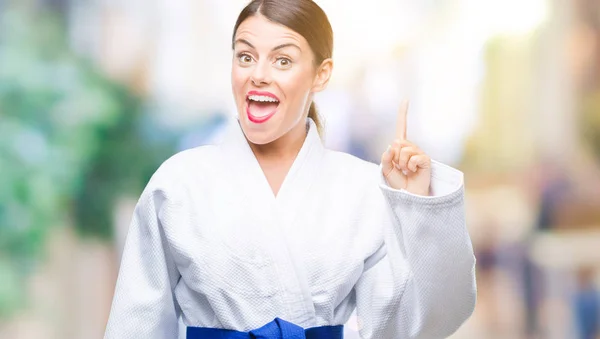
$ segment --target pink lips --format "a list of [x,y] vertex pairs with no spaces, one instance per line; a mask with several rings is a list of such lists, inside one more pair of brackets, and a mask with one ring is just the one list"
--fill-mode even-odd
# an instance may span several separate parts
[[[249,106],[249,102],[246,107],[246,111],[248,118],[251,122],[259,124],[263,123],[267,121],[272,117],[274,116],[277,111],[276,109],[272,112],[264,116],[258,117],[254,115],[250,112]],[[273,98],[279,102],[280,101],[278,97],[273,94],[269,92],[259,91],[251,91],[247,93],[246,100],[249,101],[249,96],[255,95],[262,96],[267,96]]]

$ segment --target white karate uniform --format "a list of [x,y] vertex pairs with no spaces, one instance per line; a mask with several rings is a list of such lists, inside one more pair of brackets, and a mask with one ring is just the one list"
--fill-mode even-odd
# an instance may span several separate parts
[[424,197],[388,187],[383,179],[380,167],[347,154],[324,149],[313,120],[308,119],[309,130],[305,141],[278,193],[274,195],[237,121],[233,120],[222,143],[183,151],[170,158],[155,173],[139,199],[128,234],[105,339],[178,338],[178,317],[188,326],[209,327],[246,331],[260,327],[278,317],[305,328],[346,323],[355,308],[359,323],[361,337],[366,339],[443,338],[454,332],[472,313],[476,301],[475,260],[465,221],[463,176],[460,171],[434,161],[432,165],[432,196]]

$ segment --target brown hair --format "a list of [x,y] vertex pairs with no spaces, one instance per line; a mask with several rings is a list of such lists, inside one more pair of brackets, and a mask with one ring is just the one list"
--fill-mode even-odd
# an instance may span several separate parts
[[[241,23],[251,16],[259,14],[271,21],[285,26],[298,33],[306,39],[315,57],[314,63],[317,68],[324,60],[332,57],[333,47],[333,32],[329,21],[325,13],[316,3],[311,0],[253,0],[240,12],[233,31],[232,44],[235,40],[235,35]],[[310,106],[308,115],[315,123],[320,135],[322,135],[323,129],[323,124],[313,101]]]

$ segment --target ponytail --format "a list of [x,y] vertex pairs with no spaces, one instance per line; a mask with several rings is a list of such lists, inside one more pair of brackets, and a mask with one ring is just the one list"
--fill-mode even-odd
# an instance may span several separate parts
[[314,122],[317,128],[318,133],[320,137],[323,137],[323,124],[322,124],[320,116],[317,110],[314,102],[312,102],[309,109],[308,117],[312,119]]

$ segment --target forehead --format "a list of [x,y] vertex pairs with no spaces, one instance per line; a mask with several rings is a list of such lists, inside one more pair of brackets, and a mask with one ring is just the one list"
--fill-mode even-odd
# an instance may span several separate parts
[[267,46],[274,45],[278,45],[284,42],[295,42],[301,46],[298,47],[304,47],[308,45],[307,41],[298,33],[283,25],[271,21],[260,15],[255,15],[248,18],[240,24],[236,33],[235,39],[245,39],[257,46],[262,44]]

